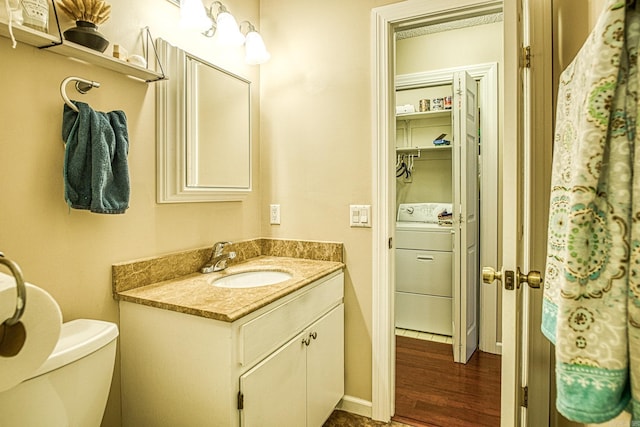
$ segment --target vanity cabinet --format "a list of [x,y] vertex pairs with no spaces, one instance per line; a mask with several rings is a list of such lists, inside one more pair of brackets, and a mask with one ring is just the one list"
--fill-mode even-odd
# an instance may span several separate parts
[[241,425],[245,427],[320,426],[329,416],[344,393],[343,385],[344,345],[343,323],[344,311],[343,305],[339,305],[276,351],[240,377]]
[[120,300],[120,340],[123,426],[172,426],[181,425],[245,427],[260,426],[299,426],[320,427],[344,395],[344,274],[338,270],[233,322],[226,322]]

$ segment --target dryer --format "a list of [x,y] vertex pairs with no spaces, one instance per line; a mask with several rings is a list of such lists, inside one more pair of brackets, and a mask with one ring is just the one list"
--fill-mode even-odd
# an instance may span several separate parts
[[[453,331],[452,322],[453,272],[453,229],[450,222],[452,203],[406,203],[399,206],[396,224],[396,254],[395,325],[400,328],[451,336]],[[442,213],[448,213],[449,221],[442,221]]]

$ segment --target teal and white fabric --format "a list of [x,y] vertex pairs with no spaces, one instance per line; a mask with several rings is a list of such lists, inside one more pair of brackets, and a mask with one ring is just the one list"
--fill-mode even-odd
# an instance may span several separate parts
[[557,410],[569,419],[585,423],[599,423],[614,418],[625,409],[631,411],[634,420],[640,420],[640,142],[637,135],[638,97],[638,44],[640,37],[640,15],[633,9],[627,9],[623,0],[609,0],[592,33],[574,60],[561,75],[557,106],[546,269],[544,291],[542,332],[556,345]]

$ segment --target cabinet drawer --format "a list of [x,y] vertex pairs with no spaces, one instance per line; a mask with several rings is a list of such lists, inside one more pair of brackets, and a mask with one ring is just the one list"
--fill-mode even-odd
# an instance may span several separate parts
[[437,334],[451,336],[453,328],[452,323],[452,299],[450,298],[419,295],[400,292],[396,292],[395,297],[395,327]]
[[396,230],[396,247],[402,249],[416,249],[427,250],[448,251],[452,251],[453,247],[453,236],[450,228],[431,232],[421,232],[402,230]]
[[340,273],[293,299],[259,316],[240,326],[239,333],[238,364],[248,366],[273,351],[325,313],[334,305],[343,299],[344,273]]
[[453,252],[448,252],[428,251],[396,249],[396,290],[426,295],[431,295],[448,297],[452,297],[452,284]]

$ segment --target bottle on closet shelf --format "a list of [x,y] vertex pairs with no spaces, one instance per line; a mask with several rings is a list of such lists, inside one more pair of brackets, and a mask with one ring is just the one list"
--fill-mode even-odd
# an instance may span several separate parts
[[43,32],[48,32],[49,10],[49,4],[48,0],[21,0],[21,4],[23,19],[24,20],[23,25],[24,25]]

